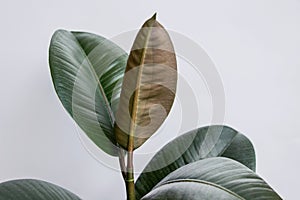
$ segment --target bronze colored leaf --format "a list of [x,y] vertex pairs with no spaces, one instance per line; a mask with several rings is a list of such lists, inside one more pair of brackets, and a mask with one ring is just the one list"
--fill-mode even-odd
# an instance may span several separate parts
[[115,133],[117,141],[122,147],[129,151],[132,151],[140,146],[150,137],[154,134],[164,121],[168,115],[174,101],[177,81],[177,70],[176,57],[173,45],[167,32],[161,24],[156,21],[156,13],[153,17],[146,21],[139,31],[135,40],[128,59],[124,78],[122,88],[119,106],[116,115]]

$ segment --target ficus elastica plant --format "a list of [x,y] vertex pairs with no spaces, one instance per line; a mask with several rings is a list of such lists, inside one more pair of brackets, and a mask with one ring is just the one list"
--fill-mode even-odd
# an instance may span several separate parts
[[[246,136],[232,128],[224,125],[214,125],[201,127],[182,134],[161,148],[148,163],[140,175],[136,178],[133,164],[135,151],[146,142],[152,143],[148,139],[157,132],[168,116],[172,108],[176,94],[178,76],[176,54],[172,40],[167,31],[157,20],[155,15],[146,21],[139,30],[129,53],[125,52],[120,46],[105,38],[92,33],[63,30],[58,30],[53,34],[49,48],[49,61],[50,71],[54,87],[60,101],[71,117],[95,145],[102,151],[118,160],[124,183],[128,200],[160,200],[164,199],[181,200],[280,200],[281,198],[266,182],[255,173],[256,167],[256,161],[255,152],[252,144]],[[23,179],[5,182],[0,185],[0,200],[76,200],[81,198],[57,185],[40,180]]]

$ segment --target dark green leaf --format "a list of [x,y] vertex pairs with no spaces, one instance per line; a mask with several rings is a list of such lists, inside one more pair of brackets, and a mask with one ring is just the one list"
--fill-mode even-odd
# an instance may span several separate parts
[[121,92],[119,108],[117,109],[115,132],[118,143],[126,150],[131,151],[142,145],[162,124],[168,115],[172,106],[174,101],[177,81],[177,70],[176,57],[171,40],[167,32],[163,27],[156,19],[154,14],[152,18],[146,21],[140,30],[135,40],[129,56]]
[[115,146],[116,140],[113,131],[113,125],[115,121],[113,112],[115,111],[119,100],[120,90],[127,59],[127,54],[115,44],[104,38],[93,34],[80,32],[71,32],[64,30],[57,30],[54,34],[51,40],[49,51],[49,60],[52,78],[56,91],[63,105],[69,113],[81,128],[95,144],[107,153],[113,155],[117,155]]
[[0,200],[79,200],[81,199],[74,194],[58,186],[44,181],[28,179],[23,179],[21,180],[16,180],[5,182],[0,184]]
[[223,200],[227,199],[258,200],[281,200],[281,198],[267,183],[251,170],[240,163],[230,159],[218,157],[220,158],[209,158],[192,163],[184,166],[171,173],[155,186],[153,190],[143,198],[143,200],[150,199],[170,199],[174,200],[181,199],[218,199]]
[[138,179],[136,183],[137,200],[146,194],[160,181],[171,172],[185,165],[205,158],[222,156],[223,157],[228,157],[236,160],[253,170],[255,170],[255,151],[250,141],[240,133],[230,127],[214,125],[215,126],[209,126],[196,129],[178,137],[163,147],[151,160],[147,165]]

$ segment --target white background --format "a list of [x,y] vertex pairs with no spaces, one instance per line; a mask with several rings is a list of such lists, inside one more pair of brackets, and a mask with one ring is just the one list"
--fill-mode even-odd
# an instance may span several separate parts
[[[74,192],[85,200],[114,199],[125,199],[125,192],[120,173],[101,164],[88,153],[80,141],[74,124],[58,100],[52,85],[48,64],[48,47],[51,36],[56,29],[60,28],[93,32],[109,38],[126,31],[136,29],[156,11],[158,15],[158,20],[167,28],[180,33],[192,39],[203,48],[214,62],[223,81],[226,99],[226,111],[224,123],[232,126],[249,137],[254,144],[257,154],[258,173],[285,199],[297,199],[300,162],[300,128],[299,124],[300,105],[300,81],[298,77],[300,70],[300,0],[263,0],[241,1],[235,0],[187,1],[102,1],[54,0],[50,1],[36,0],[19,1],[12,0],[0,2],[0,62],[0,181],[4,181],[17,178],[38,178],[58,184]],[[209,108],[200,118],[200,125],[209,124]],[[168,120],[168,126],[177,126],[175,110]],[[182,102],[189,97],[179,87],[178,98]],[[138,152],[153,148],[150,140]],[[184,72],[185,61],[179,61],[179,70]],[[197,88],[197,84],[191,82],[192,87]],[[201,108],[202,101],[198,102]]]

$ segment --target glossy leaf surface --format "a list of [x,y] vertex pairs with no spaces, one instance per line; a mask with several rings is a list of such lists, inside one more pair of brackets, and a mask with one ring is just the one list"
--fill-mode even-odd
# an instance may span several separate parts
[[218,157],[219,158],[209,158],[186,165],[173,172],[163,179],[160,183],[156,185],[154,189],[142,199],[218,199],[223,200],[227,199],[258,200],[281,200],[281,198],[267,183],[251,170],[240,163],[231,159]]
[[51,40],[49,51],[49,60],[52,78],[56,92],[64,107],[81,128],[95,144],[107,153],[111,155],[117,155],[115,146],[116,140],[113,131],[113,125],[115,121],[113,112],[116,110],[119,100],[121,85],[128,55],[115,44],[104,38],[91,33],[77,32],[71,32],[64,30],[57,30],[54,34]]
[[59,186],[44,181],[29,179],[23,179],[21,180],[16,180],[5,182],[0,184],[0,200],[80,200],[80,198],[74,194]]
[[215,126],[209,126],[196,129],[178,137],[166,145],[161,150],[160,149],[146,166],[136,183],[136,187],[137,199],[139,199],[146,194],[159,182],[166,176],[173,171],[187,164],[210,157],[226,157],[234,159],[238,161],[253,170],[255,170],[256,163],[255,158],[255,152],[253,146],[249,140],[249,139],[237,131],[229,127],[225,126],[213,125]]
[[162,124],[168,115],[172,106],[175,96],[177,80],[177,70],[176,57],[171,40],[167,32],[157,20],[155,15],[146,21],[138,33],[130,53],[127,64],[120,98],[120,102],[116,117],[116,121],[115,132],[118,143],[126,150],[131,151],[142,145]]

